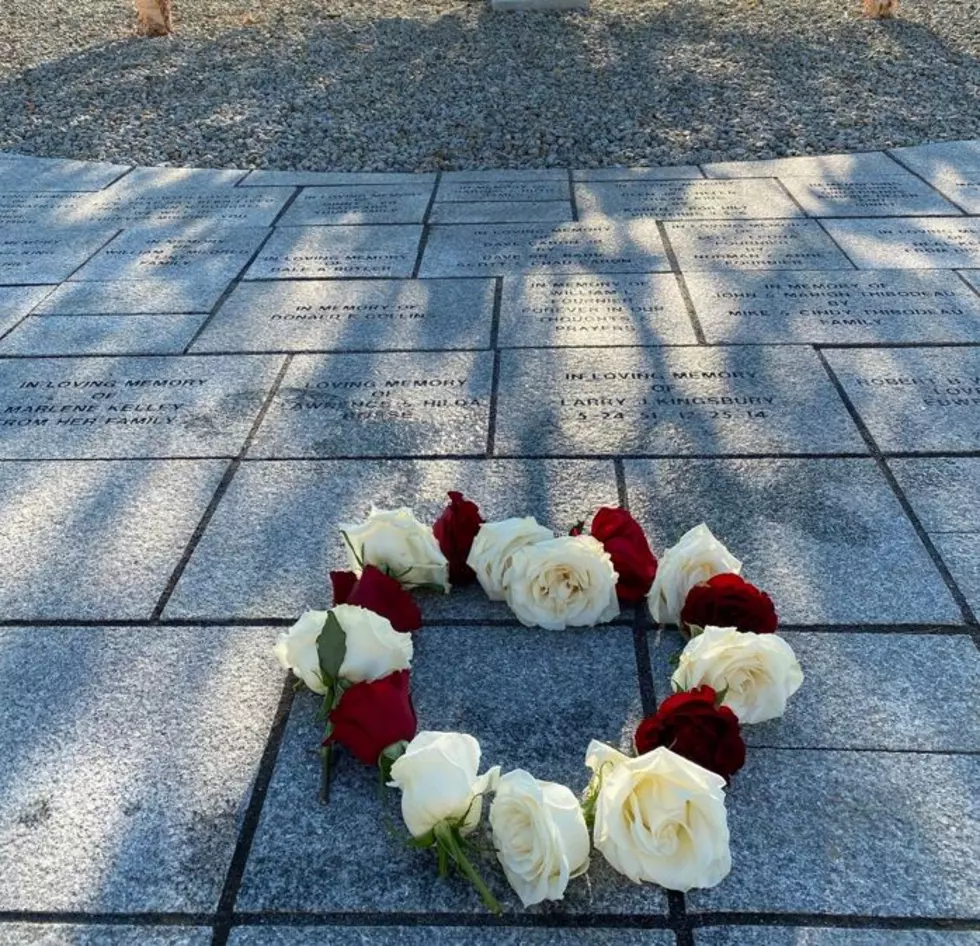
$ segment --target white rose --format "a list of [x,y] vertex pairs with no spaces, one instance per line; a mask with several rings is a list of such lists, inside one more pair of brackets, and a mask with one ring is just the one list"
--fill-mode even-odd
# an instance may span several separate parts
[[360,606],[341,604],[331,610],[344,632],[346,645],[345,656],[339,672],[341,678],[353,683],[374,681],[410,667],[413,654],[413,640],[411,634],[396,631],[388,619]]
[[591,626],[611,620],[620,612],[616,590],[617,576],[610,557],[601,544],[592,536],[560,537],[519,548],[513,555],[507,589],[507,603],[523,625],[559,630],[569,626]]
[[506,591],[513,554],[522,547],[554,538],[554,532],[541,525],[532,517],[508,519],[496,522],[484,523],[476,535],[467,560],[467,565],[474,571],[479,582],[490,600],[505,600]]
[[724,545],[715,538],[708,527],[703,523],[690,530],[673,546],[665,551],[659,561],[656,575],[648,596],[649,609],[654,620],[660,624],[678,623],[688,593],[694,586],[722,573],[740,574],[742,563],[732,555]]
[[274,652],[280,664],[284,669],[291,670],[313,692],[324,694],[327,689],[323,681],[321,673],[317,641],[328,615],[327,611],[311,611],[304,612],[288,631],[279,635]]
[[779,717],[784,713],[787,701],[803,683],[803,673],[790,645],[777,635],[741,632],[734,628],[706,627],[703,632],[689,641],[680,657],[678,666],[672,677],[675,690],[687,690],[705,684],[724,694],[723,703],[737,715],[741,723],[751,724]]
[[636,882],[649,881],[678,892],[717,885],[730,871],[729,831],[724,801],[724,779],[662,746],[635,759],[595,740],[588,747],[586,763],[601,781],[595,809],[594,844],[614,868]]
[[481,776],[477,776],[481,752],[477,740],[468,734],[420,731],[392,766],[389,786],[398,788],[402,791],[401,804],[403,819],[413,837],[423,837],[442,821],[459,822],[461,835],[473,832],[479,823],[482,811],[482,794],[492,791],[499,775],[499,767],[494,767]]
[[360,524],[340,525],[340,531],[346,534],[350,544],[346,549],[350,569],[360,575],[362,565],[373,565],[383,570],[387,570],[405,586],[440,585],[448,593],[450,586],[448,578],[448,562],[441,550],[431,528],[417,520],[411,509],[404,507],[393,510],[382,510],[372,507],[367,519]]
[[537,780],[524,770],[513,770],[499,779],[488,816],[498,857],[509,882],[526,907],[547,900],[561,900],[569,880],[584,873],[589,866],[590,838],[579,802],[571,790],[563,785]]

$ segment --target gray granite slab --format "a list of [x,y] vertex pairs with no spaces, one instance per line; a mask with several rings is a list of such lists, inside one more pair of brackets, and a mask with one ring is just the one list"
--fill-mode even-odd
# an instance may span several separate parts
[[657,180],[702,179],[701,171],[697,166],[690,165],[686,166],[650,167],[610,167],[572,170],[572,181]]
[[980,449],[980,349],[969,347],[950,348],[856,349],[825,352],[827,359],[861,418],[880,448],[886,452],[921,451],[962,451]]
[[487,447],[493,357],[490,352],[412,352],[404,353],[297,355],[291,363],[256,436],[251,454],[260,457],[380,457],[396,455],[484,455]]
[[438,202],[433,204],[428,220],[430,224],[451,224],[498,223],[571,222],[573,218],[570,200],[555,200],[537,201],[500,201]]
[[848,178],[852,180],[879,180],[891,177],[907,177],[907,170],[883,152],[867,152],[863,153],[792,157],[763,160],[710,163],[701,166],[707,178],[781,177],[804,177],[817,178],[830,176]]
[[904,165],[927,179],[939,176],[952,175],[970,175],[980,172],[980,141],[975,140],[936,143],[892,149],[892,154]]
[[505,278],[500,313],[499,346],[504,347],[633,346],[696,343],[697,339],[676,277],[671,274],[624,276],[609,275],[554,276],[542,275]]
[[180,354],[192,339],[207,316],[200,314],[172,315],[167,314],[80,316],[30,316],[0,341],[0,355],[28,355],[32,356],[67,355],[152,354]]
[[[791,699],[785,715],[777,720],[743,727],[742,734],[751,752],[756,747],[966,752],[980,752],[980,653],[968,634],[948,635],[855,632],[849,629],[844,633],[782,633],[796,654],[805,674],[804,684]],[[671,692],[672,657],[684,648],[684,640],[678,631],[667,631],[653,649],[656,694],[660,701]]]
[[704,521],[743,563],[745,577],[771,594],[783,624],[961,623],[961,615],[939,574],[882,474],[870,459],[812,460],[686,460],[626,461],[626,479],[630,508],[644,527],[656,552],[670,546],[687,530]]
[[463,180],[443,175],[436,194],[436,202],[505,201],[533,201],[568,200],[570,195],[567,175],[540,178],[508,179],[497,178],[477,179],[470,176]]
[[332,187],[316,187],[304,189],[277,223],[282,226],[309,225],[408,224],[422,223],[432,192],[432,184],[421,184]]
[[[458,946],[550,946],[554,944],[579,944],[583,946],[636,946],[638,933],[634,930],[587,927],[561,928],[507,927],[496,925],[487,927],[417,926],[386,926],[380,927],[342,927],[336,926],[305,928],[268,926],[235,928],[229,941],[232,946],[430,946],[441,939]],[[666,930],[652,930],[644,924],[641,942],[646,946],[674,946],[674,934]]]
[[921,459],[889,459],[887,463],[927,532],[980,532],[980,457],[959,458],[948,457]]
[[[969,868],[980,845],[980,756],[755,749],[735,780],[727,803],[734,867],[727,881],[712,890],[691,892],[687,898],[689,910],[754,911],[912,917],[976,917],[980,908],[980,893]],[[887,865],[887,883],[882,880],[883,865]]]
[[857,181],[846,177],[828,178],[787,177],[782,181],[785,187],[809,215],[820,217],[853,217],[935,215],[958,215],[959,209],[947,201],[934,189],[916,177],[910,175],[902,178],[885,179],[880,181]]
[[[528,514],[562,532],[602,505],[617,505],[617,489],[611,461],[361,461],[247,461],[240,467],[175,590],[167,609],[167,617],[274,616],[288,618],[308,607],[322,608],[330,605],[329,570],[348,568],[345,551],[337,530],[340,524],[362,520],[372,502],[381,508],[412,507],[420,521],[433,523],[446,505],[448,490],[460,490],[477,502],[487,521]],[[490,601],[478,586],[454,590],[451,595],[422,594],[418,595],[426,620],[514,619],[504,603]]]
[[518,169],[471,170],[447,171],[442,173],[441,180],[447,183],[523,183],[568,181],[568,173],[564,169],[556,168],[526,168]]
[[97,191],[111,184],[128,171],[128,166],[108,163],[16,156],[11,156],[0,168],[0,192]]
[[566,349],[505,351],[501,357],[497,418],[496,451],[501,455],[629,455],[655,453],[668,455],[863,452],[867,449],[815,354],[807,349],[747,347],[735,348]]
[[[553,632],[489,626],[430,628],[419,634],[411,681],[420,728],[471,732],[481,742],[485,767],[498,763],[506,770],[521,766],[541,778],[561,782],[579,793],[589,780],[583,756],[590,737],[625,748],[641,713],[632,636],[628,627]],[[441,913],[479,914],[485,912],[471,888],[458,880],[436,881],[430,852],[412,852],[398,835],[401,823],[394,794],[389,809],[396,833],[386,830],[375,790],[376,773],[345,755],[338,760],[329,804],[324,809],[314,804],[320,763],[308,750],[318,742],[314,700],[304,693],[295,702],[236,905],[242,910],[397,911],[423,916]],[[590,870],[591,886],[582,879],[569,885],[563,902],[529,909],[530,914],[634,913],[664,916],[667,900],[659,887],[634,885],[616,874],[597,855]],[[509,914],[525,912],[484,854],[479,860]],[[506,668],[492,686],[460,687],[460,679],[478,679],[492,666]],[[541,713],[540,693],[548,692],[548,713]]]
[[467,349],[489,348],[494,294],[493,280],[460,279],[452,280],[364,280],[255,282],[238,284],[194,346],[193,351]]
[[980,533],[961,533],[933,534],[932,539],[956,583],[975,615],[980,612]]
[[661,219],[739,219],[797,217],[802,216],[801,210],[776,182],[765,180],[730,180],[726,181],[683,180],[667,182],[632,181],[601,183],[580,183],[575,185],[575,196],[580,215],[584,218],[605,216],[617,218],[650,217]]
[[822,270],[853,269],[852,264],[814,220],[786,220],[779,222],[668,222],[665,229],[683,271],[696,271],[734,269],[817,269]]
[[697,946],[977,946],[980,942],[980,933],[967,931],[914,929],[902,930],[891,928],[883,929],[828,927],[740,926],[698,928],[695,940]]
[[968,214],[975,215],[980,215],[980,168],[970,176],[944,175],[934,177],[931,181],[932,185],[952,202]]
[[50,284],[66,279],[113,237],[113,230],[77,232],[29,227],[0,227],[0,285],[21,284]]
[[164,187],[157,191],[152,188],[129,184],[88,196],[76,205],[74,222],[87,225],[106,224],[121,226],[180,224],[187,222],[204,222],[217,226],[236,226],[259,227],[271,225],[290,197],[290,192],[280,189],[240,189],[227,186],[206,188],[200,187]]
[[253,170],[238,186],[303,186],[330,185],[334,186],[355,185],[376,185],[412,183],[435,183],[436,173],[344,172]]
[[815,271],[771,273],[726,271],[686,274],[685,281],[708,343],[910,343],[970,342],[980,339],[980,297],[951,272],[894,270],[837,272]]
[[892,220],[828,220],[825,224],[828,232],[860,269],[894,268],[940,269],[980,267],[980,218],[961,219],[917,217]]
[[207,946],[211,942],[212,932],[209,927],[181,927],[125,926],[89,924],[75,926],[64,923],[8,923],[0,927],[0,946]]
[[630,273],[667,271],[671,269],[654,220],[608,221],[551,225],[543,224],[464,226],[436,226],[431,228],[420,272],[422,277],[507,275],[543,270],[553,273]]
[[10,359],[0,362],[0,459],[232,456],[239,452],[283,361],[281,356],[250,355],[229,357],[217,356],[124,358]]
[[964,270],[959,273],[967,283],[971,285],[974,288],[978,295],[980,295],[980,269],[974,270]]
[[0,586],[0,611],[6,620],[147,620],[226,470],[226,461],[48,462],[0,463],[0,494],[3,498],[3,528],[0,532],[0,559],[5,577]]
[[38,286],[22,286],[0,287],[0,336],[9,330],[44,300],[54,287],[40,285]]
[[55,193],[44,191],[0,191],[0,227],[25,226],[64,229],[83,229],[106,224],[96,218],[93,201],[96,195],[89,193]]
[[371,226],[293,227],[276,230],[245,275],[245,279],[408,277],[413,274],[422,228],[414,225],[393,225],[389,226]]
[[215,910],[282,687],[282,675],[270,650],[276,635],[270,628],[24,628],[0,629],[0,705],[5,723],[0,738],[5,764],[0,780],[5,803],[0,811],[0,848],[9,854],[0,860],[0,907],[5,910],[112,912]]
[[35,314],[76,315],[139,314],[209,312],[220,298],[230,281],[230,276],[195,274],[194,278],[165,276],[138,279],[64,283],[56,288],[37,308]]
[[243,179],[248,172],[240,169],[185,168],[181,167],[135,167],[112,189],[116,192],[126,190],[150,194],[166,191],[177,192],[202,191],[210,191],[216,188],[230,188]]
[[270,232],[267,228],[215,226],[195,221],[177,225],[135,227],[124,231],[71,277],[74,281],[96,281],[137,280],[149,277],[159,277],[171,280],[178,284],[202,282],[210,288],[222,281],[226,283],[239,274]]

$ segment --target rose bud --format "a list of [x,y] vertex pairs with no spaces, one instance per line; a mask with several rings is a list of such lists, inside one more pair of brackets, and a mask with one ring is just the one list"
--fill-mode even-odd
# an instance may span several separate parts
[[778,625],[778,619],[771,597],[734,573],[725,573],[714,576],[703,583],[695,585],[688,593],[680,616],[682,625],[703,627],[734,627],[743,632],[774,633]]
[[474,540],[484,521],[476,504],[464,498],[462,493],[455,491],[449,491],[450,502],[433,526],[433,532],[441,550],[449,562],[449,576],[451,585],[461,585],[471,583],[476,579],[474,571],[466,564]]
[[660,746],[667,747],[677,754],[729,780],[744,764],[746,752],[745,745],[740,735],[739,719],[727,706],[716,706],[717,692],[709,686],[700,686],[690,691],[677,693],[667,698],[656,713],[642,721],[636,731],[634,739],[637,752],[642,755]]
[[597,511],[591,524],[591,534],[602,544],[612,560],[618,579],[616,590],[619,600],[626,604],[638,604],[649,591],[657,572],[657,563],[642,529],[633,517],[625,509],[604,507]]
[[376,765],[384,750],[399,742],[412,740],[416,733],[417,721],[410,693],[410,673],[402,670],[375,681],[359,683],[345,690],[338,704],[328,716],[332,729],[327,741],[342,744],[365,765]]
[[396,631],[407,632],[418,630],[422,625],[420,609],[410,593],[396,580],[372,565],[366,565],[359,578],[352,572],[330,572],[335,605],[344,604],[357,605],[387,618]]

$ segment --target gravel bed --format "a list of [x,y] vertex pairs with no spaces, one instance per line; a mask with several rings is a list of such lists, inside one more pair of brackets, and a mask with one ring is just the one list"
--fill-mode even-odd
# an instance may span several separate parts
[[133,34],[134,16],[128,0],[0,0],[0,147],[26,153],[151,164],[353,170],[420,170],[470,168],[671,164],[869,149],[980,136],[980,0],[901,0],[899,20],[871,22],[860,18],[860,0],[597,0],[590,13],[492,13],[487,3],[431,0],[174,0],[178,34],[170,39],[139,39]]

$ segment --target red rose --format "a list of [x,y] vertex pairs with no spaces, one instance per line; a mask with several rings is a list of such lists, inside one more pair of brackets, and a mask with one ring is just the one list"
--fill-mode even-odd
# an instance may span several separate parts
[[376,681],[358,683],[345,690],[338,704],[328,716],[333,729],[327,741],[340,743],[362,762],[368,765],[376,765],[381,754],[386,748],[402,740],[409,741],[416,735],[417,721],[410,693],[410,675],[408,671],[399,671]]
[[396,631],[407,632],[418,630],[422,625],[421,612],[413,597],[395,580],[373,565],[366,565],[359,578],[352,572],[331,572],[330,577],[333,585],[334,605],[343,604],[357,605],[372,611],[388,619]]
[[771,597],[735,574],[723,573],[693,587],[688,593],[680,617],[683,625],[734,627],[743,632],[774,633],[778,625],[778,619]]
[[464,498],[462,493],[455,491],[448,492],[450,502],[433,526],[433,532],[441,550],[449,561],[449,577],[451,585],[464,585],[475,581],[475,573],[466,563],[475,537],[484,521],[476,504]]
[[640,723],[634,737],[637,752],[642,754],[663,746],[728,780],[744,765],[746,749],[739,732],[739,719],[728,707],[715,705],[716,691],[708,686],[701,686],[688,691],[675,694],[666,699],[657,712]]
[[591,534],[600,542],[611,557],[613,565],[618,575],[617,594],[620,601],[627,604],[635,604],[641,601],[648,592],[656,575],[657,563],[642,529],[633,517],[625,509],[604,507],[598,510],[592,521]]

